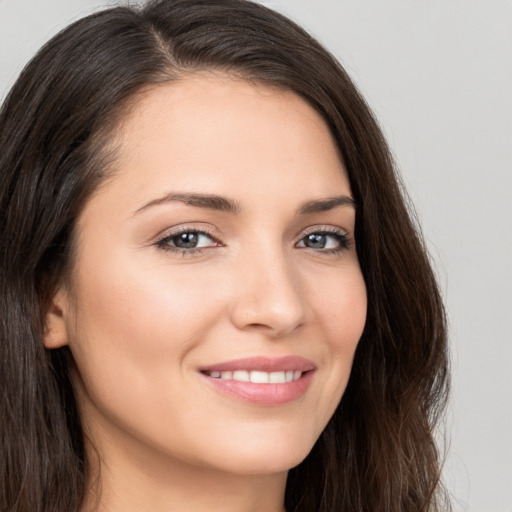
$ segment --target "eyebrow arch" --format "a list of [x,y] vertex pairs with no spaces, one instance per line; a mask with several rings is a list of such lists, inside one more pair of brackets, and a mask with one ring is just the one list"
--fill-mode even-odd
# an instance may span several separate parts
[[328,211],[335,208],[339,206],[348,206],[356,208],[356,204],[354,200],[348,196],[342,195],[325,199],[315,200],[308,202],[301,206],[298,212],[300,214],[307,214],[323,212]]
[[137,210],[134,214],[137,214],[149,208],[163,203],[176,201],[181,202],[190,206],[215,210],[234,214],[239,213],[241,209],[239,204],[235,201],[226,198],[221,196],[195,193],[169,193],[162,197],[151,201]]
[[[163,203],[176,201],[181,202],[190,206],[220,211],[235,214],[240,213],[241,209],[240,205],[235,201],[222,196],[196,193],[169,193],[146,204],[137,210],[134,214],[135,215],[149,208]],[[355,201],[351,198],[344,195],[329,198],[310,201],[304,204],[299,209],[297,213],[303,215],[328,211],[340,206],[347,206],[356,207]]]

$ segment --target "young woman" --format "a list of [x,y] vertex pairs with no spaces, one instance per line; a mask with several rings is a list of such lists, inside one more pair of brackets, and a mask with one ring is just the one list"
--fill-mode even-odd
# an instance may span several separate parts
[[369,109],[340,65],[313,39],[286,18],[258,4],[242,0],[160,0],[139,8],[117,7],[80,20],[50,41],[24,70],[0,112],[0,196],[1,382],[0,419],[2,444],[0,506],[1,511],[178,511],[355,512],[442,510],[446,506],[439,483],[440,463],[433,430],[445,402],[448,384],[444,311],[424,247],[406,207],[387,147]]

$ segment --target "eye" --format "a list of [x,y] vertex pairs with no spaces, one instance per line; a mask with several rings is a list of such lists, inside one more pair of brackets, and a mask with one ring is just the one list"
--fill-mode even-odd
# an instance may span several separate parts
[[162,249],[178,252],[192,252],[208,247],[214,247],[219,245],[213,238],[211,235],[203,231],[189,229],[168,235],[161,239],[155,244]]
[[342,250],[350,248],[350,239],[347,234],[340,230],[332,231],[321,230],[309,233],[298,242],[296,246],[300,248],[308,248],[321,251],[330,252],[338,252]]

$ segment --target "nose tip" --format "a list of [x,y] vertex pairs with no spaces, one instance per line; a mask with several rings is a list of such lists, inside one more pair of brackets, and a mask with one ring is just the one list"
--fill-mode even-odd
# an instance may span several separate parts
[[299,281],[285,264],[279,264],[275,261],[263,271],[253,267],[252,271],[245,273],[237,287],[237,297],[231,311],[231,321],[237,328],[242,330],[259,331],[271,337],[283,337],[295,331],[304,323],[305,317],[304,299]]

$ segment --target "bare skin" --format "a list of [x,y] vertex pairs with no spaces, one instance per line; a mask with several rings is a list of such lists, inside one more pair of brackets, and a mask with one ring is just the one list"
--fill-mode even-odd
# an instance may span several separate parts
[[[338,405],[347,384],[354,354],[366,319],[366,289],[357,258],[354,236],[355,213],[347,175],[329,130],[319,115],[297,95],[222,76],[206,74],[148,90],[121,125],[118,136],[119,150],[114,176],[94,193],[79,217],[77,257],[70,282],[59,288],[47,318],[49,331],[44,343],[49,349],[68,344],[76,361],[75,387],[87,436],[92,473],[85,511],[134,512],[283,512],[287,471],[305,459]],[[249,395],[226,392],[215,374],[204,368],[244,358],[262,358],[274,361],[284,357],[305,359],[312,368],[293,377],[308,382],[294,395],[266,393],[264,404],[249,394],[267,384],[246,385]],[[295,389],[289,382],[274,384],[276,390]]]

